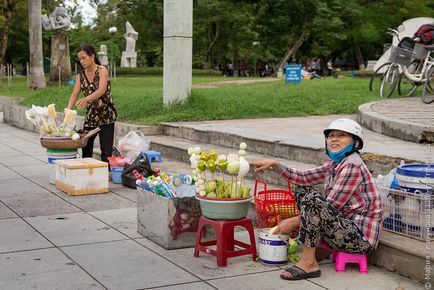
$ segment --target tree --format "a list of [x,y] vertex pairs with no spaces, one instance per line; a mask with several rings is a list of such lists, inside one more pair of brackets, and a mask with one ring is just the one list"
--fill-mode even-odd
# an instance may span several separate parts
[[[313,28],[322,3],[324,0],[294,0],[290,1],[282,0],[262,0],[260,3],[260,11],[258,21],[258,25],[260,29],[261,38],[266,49],[265,54],[267,58],[277,60],[277,69],[282,70],[290,58],[294,58],[298,50],[312,34]],[[305,50],[305,54],[310,53]]]
[[43,67],[42,40],[42,33],[41,10],[41,0],[28,0],[29,22],[29,39],[30,61],[30,69],[28,79],[29,77],[29,88],[37,89],[38,88],[44,88],[46,85],[45,77]]
[[0,13],[0,64],[4,64],[4,58],[8,45],[8,38],[9,32],[11,25],[13,13],[14,10],[19,1],[20,0],[0,0],[0,9],[2,13],[1,15]]

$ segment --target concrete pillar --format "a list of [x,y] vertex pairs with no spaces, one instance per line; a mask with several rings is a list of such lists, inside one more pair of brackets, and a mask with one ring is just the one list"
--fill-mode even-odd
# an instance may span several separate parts
[[192,0],[164,0],[164,52],[163,81],[163,104],[168,105],[173,102],[178,101],[184,102],[191,94],[192,78],[192,45],[193,23],[193,4]]

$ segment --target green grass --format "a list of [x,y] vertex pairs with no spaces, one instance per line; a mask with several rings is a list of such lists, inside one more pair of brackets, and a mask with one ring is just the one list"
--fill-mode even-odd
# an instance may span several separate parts
[[[127,68],[123,68],[119,67],[116,71],[117,76],[161,76],[163,75],[163,67],[145,67]],[[195,76],[221,76],[222,72],[218,70],[214,70],[208,69],[210,70],[200,69],[193,69],[192,71],[192,75]]]
[[[161,77],[117,77],[113,82],[113,93],[120,121],[142,124],[156,124],[165,121],[213,120],[228,119],[283,117],[313,115],[321,115],[347,113],[355,113],[360,104],[380,99],[377,92],[369,92],[368,87],[369,78],[351,78],[304,81],[298,85],[288,85],[280,81],[241,85],[234,85],[208,89],[198,88],[193,89],[191,98],[183,105],[177,104],[164,108],[162,104],[162,89],[163,81]],[[58,111],[62,110],[66,105],[72,90],[72,86],[50,86],[45,89],[31,91],[26,88],[26,78],[17,76],[13,81],[12,89],[8,91],[6,79],[3,80],[3,85],[0,89],[0,95],[24,97],[23,105],[47,105],[54,102]],[[193,77],[193,84],[230,80],[245,79],[241,78],[207,77]]]

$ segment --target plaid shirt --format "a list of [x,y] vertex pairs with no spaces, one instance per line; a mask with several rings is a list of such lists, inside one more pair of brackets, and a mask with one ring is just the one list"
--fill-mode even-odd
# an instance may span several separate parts
[[376,247],[378,243],[381,226],[382,216],[382,207],[378,190],[368,169],[360,157],[356,152],[344,159],[339,163],[329,161],[319,167],[307,170],[301,170],[279,166],[278,170],[283,178],[296,185],[305,186],[309,186],[324,183],[324,192],[327,199],[331,205],[341,212],[343,216],[353,221],[354,223],[361,231],[370,244]]

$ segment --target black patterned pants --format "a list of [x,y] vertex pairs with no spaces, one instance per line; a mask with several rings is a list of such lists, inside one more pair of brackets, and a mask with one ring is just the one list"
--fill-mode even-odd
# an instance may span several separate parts
[[[112,156],[114,137],[114,129],[115,131],[114,123],[110,123],[112,124],[103,125],[98,128],[102,129],[95,135],[90,137],[88,141],[86,146],[82,148],[82,157],[84,158],[93,156],[94,141],[97,135],[99,135],[100,146],[101,152],[101,161],[108,162],[108,157]],[[85,127],[84,129],[88,131],[96,128],[94,127]]]
[[320,237],[333,248],[344,252],[361,254],[370,252],[373,248],[371,244],[366,239],[363,234],[358,228],[350,219],[346,218],[336,209],[331,205],[321,193],[311,187],[297,187],[294,193],[296,197],[300,213],[300,226],[299,241],[307,247],[318,247]]

